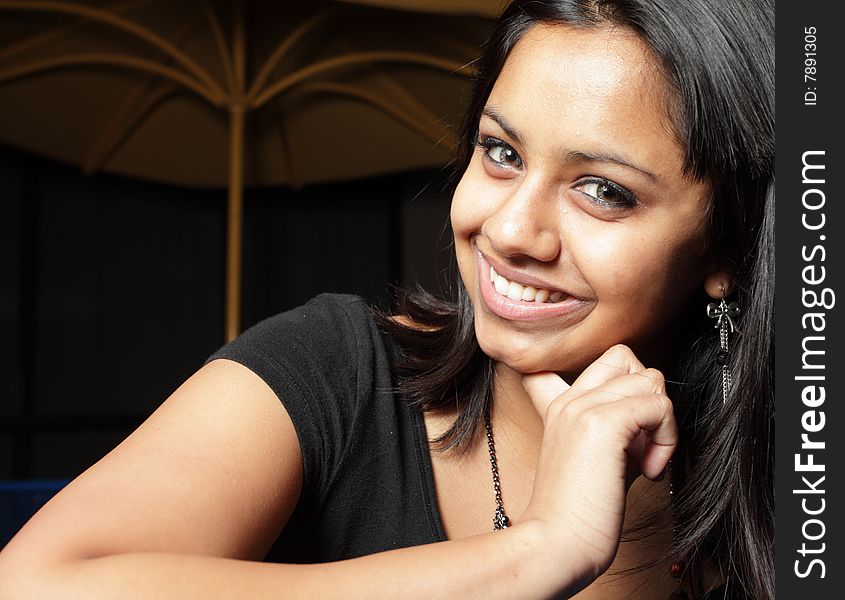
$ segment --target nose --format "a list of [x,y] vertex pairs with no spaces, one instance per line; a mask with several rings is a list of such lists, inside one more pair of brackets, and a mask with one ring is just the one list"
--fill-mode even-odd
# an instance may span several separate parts
[[500,256],[514,258],[522,256],[549,263],[557,258],[562,250],[552,195],[555,193],[540,179],[532,180],[526,177],[501,203],[496,210],[482,225],[482,234],[488,241],[495,252]]

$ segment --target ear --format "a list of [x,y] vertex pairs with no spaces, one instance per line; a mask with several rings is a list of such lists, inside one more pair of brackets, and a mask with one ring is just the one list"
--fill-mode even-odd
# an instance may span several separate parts
[[729,274],[725,271],[720,270],[716,270],[706,277],[704,281],[704,287],[707,294],[712,298],[718,300],[727,297],[731,292],[733,288],[733,281]]

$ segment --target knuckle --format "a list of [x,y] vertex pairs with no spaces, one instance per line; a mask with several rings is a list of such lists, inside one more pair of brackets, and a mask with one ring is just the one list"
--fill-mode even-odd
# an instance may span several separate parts
[[623,362],[635,356],[633,352],[626,344],[616,344],[608,349],[605,353],[605,357],[608,358]]
[[656,389],[661,390],[665,389],[665,377],[663,373],[659,370],[655,368],[648,368],[641,373],[650,380],[653,384]]
[[546,413],[547,418],[558,419],[565,415],[567,408],[567,404],[563,403],[560,399],[556,399],[549,403],[547,408]]
[[580,429],[585,432],[600,432],[606,429],[607,424],[604,416],[597,410],[588,410],[580,413],[577,417],[578,424]]
[[674,411],[674,407],[672,402],[670,398],[664,394],[655,393],[651,395],[652,401],[661,412],[662,414],[667,415],[672,415]]
[[556,416],[566,422],[576,422],[580,417],[582,413],[582,405],[578,402],[572,401],[567,403],[561,403],[556,407],[557,409]]

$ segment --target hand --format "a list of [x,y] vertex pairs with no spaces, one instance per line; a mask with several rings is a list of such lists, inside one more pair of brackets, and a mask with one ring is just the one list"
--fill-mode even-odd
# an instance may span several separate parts
[[[544,423],[544,434],[532,497],[523,518],[541,521],[549,533],[551,546],[571,545],[573,539],[581,545],[576,554],[583,562],[585,585],[609,567],[617,551],[625,510],[625,497],[629,485],[641,473],[651,479],[658,479],[664,471],[677,443],[677,429],[671,401],[666,395],[663,375],[657,369],[646,369],[629,348],[619,345],[608,350],[585,370],[571,387],[556,374],[547,372],[523,375],[523,385]],[[573,548],[561,548],[561,556],[572,557]]]

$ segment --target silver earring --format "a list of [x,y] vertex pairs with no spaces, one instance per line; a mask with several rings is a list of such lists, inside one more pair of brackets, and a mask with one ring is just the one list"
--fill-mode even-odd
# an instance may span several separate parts
[[722,299],[718,304],[712,303],[707,305],[707,316],[716,319],[715,327],[719,332],[720,350],[717,355],[716,362],[721,367],[722,381],[723,405],[727,400],[728,392],[732,382],[730,369],[728,365],[729,351],[729,335],[737,332],[733,319],[738,316],[741,312],[736,302],[726,303],[724,296],[725,284],[720,284],[720,289],[722,293]]

